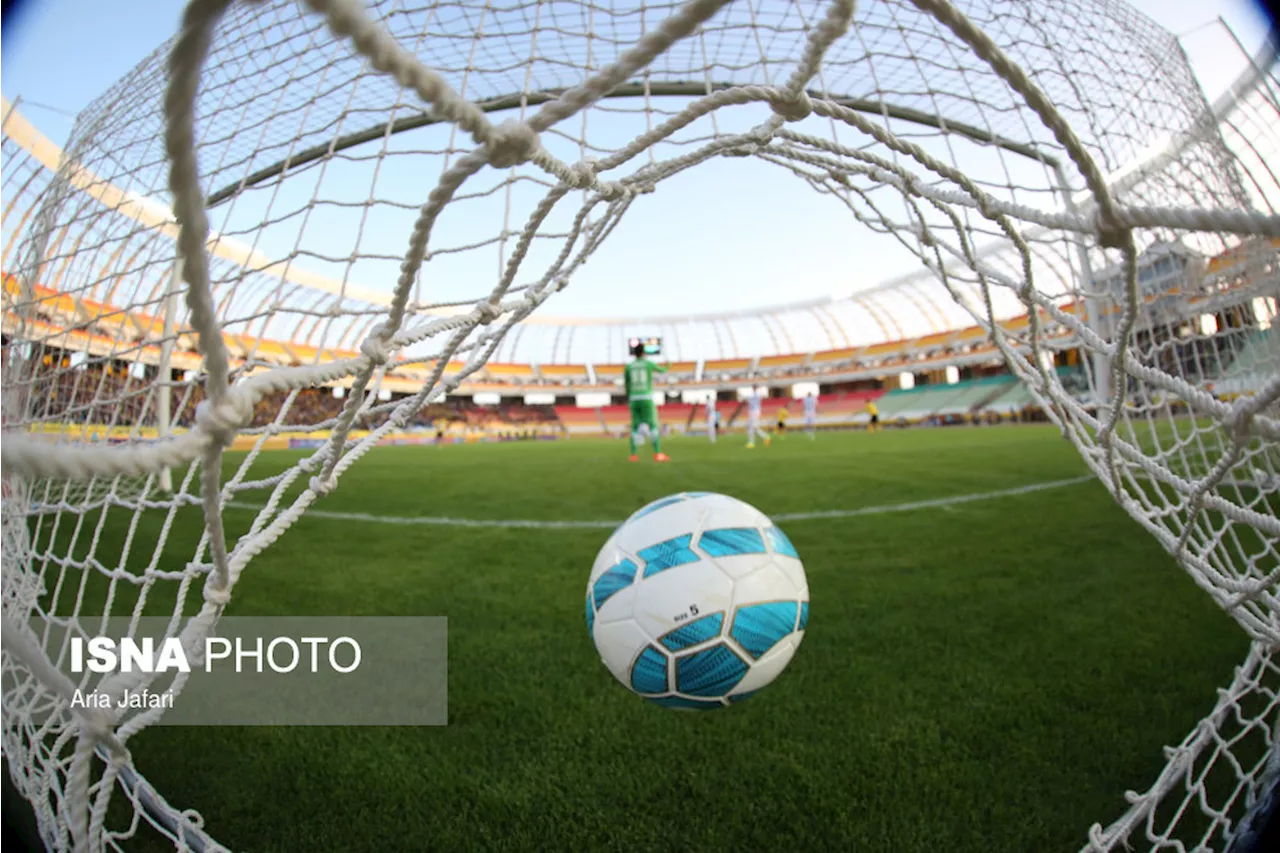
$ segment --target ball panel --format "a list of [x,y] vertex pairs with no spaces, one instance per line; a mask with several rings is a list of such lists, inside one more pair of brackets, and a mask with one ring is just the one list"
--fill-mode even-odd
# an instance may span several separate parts
[[621,547],[621,537],[616,531],[598,553],[592,567],[592,571],[588,580],[588,585],[593,583],[606,572],[625,559],[635,560],[634,554],[628,552]]
[[686,500],[686,495],[681,493],[656,500],[638,510],[627,519],[624,524],[629,524],[654,512],[667,506]]
[[734,587],[735,603],[740,606],[750,604],[788,600],[795,601],[800,599],[800,590],[786,573],[770,559],[766,561],[758,560],[756,569],[736,580]]
[[709,649],[684,655],[676,658],[676,688],[679,692],[700,697],[719,697],[727,693],[742,680],[748,669],[747,663],[728,647],[722,643]]
[[804,631],[807,626],[809,611],[809,600],[805,600],[800,603],[800,610],[797,631]]
[[763,537],[759,529],[752,527],[739,527],[737,528],[719,528],[706,530],[699,536],[697,548],[712,558],[767,553]]
[[629,559],[622,559],[598,578],[592,586],[592,593],[596,609],[600,608],[611,597],[634,582],[637,571],[636,564]]
[[633,520],[629,520],[620,525],[611,536],[608,545],[614,552],[623,556],[633,556],[643,571],[643,560],[637,552],[670,539],[677,534],[696,534],[701,528],[701,514],[696,501],[687,499],[670,503]]
[[668,657],[652,645],[642,651],[631,668],[630,682],[632,689],[641,694],[665,693],[668,689]]
[[775,555],[772,559],[773,565],[777,566],[790,580],[794,588],[802,593],[800,597],[807,597],[807,580],[803,565],[799,560],[788,557]]
[[742,528],[752,528],[761,529],[772,526],[772,522],[767,516],[751,505],[732,497],[719,494],[713,494],[694,499],[679,507],[676,512],[682,513],[695,509],[701,514],[703,529]]
[[713,564],[726,576],[735,582],[759,570],[763,560],[772,559],[761,555],[757,554],[712,558],[708,558],[708,562]]
[[589,635],[593,633],[595,617],[595,612],[592,600],[592,596],[588,594],[585,601],[585,616],[588,629]]
[[763,656],[780,641],[795,630],[799,606],[797,601],[776,601],[742,606],[735,611],[730,634],[737,643],[754,661]]
[[717,612],[730,612],[734,591],[732,582],[707,560],[639,581],[633,588],[634,597],[629,614],[655,641],[687,623]]
[[794,655],[799,643],[799,635],[792,634],[775,644],[771,650],[758,660],[753,663],[746,674],[736,686],[734,693],[753,692],[765,687],[774,681],[789,664]]
[[638,551],[637,555],[643,562],[643,577],[647,579],[663,571],[679,566],[697,562],[701,559],[690,547],[693,534],[686,534],[662,541]]
[[707,642],[720,636],[723,626],[724,612],[718,612],[696,619],[680,626],[660,637],[660,643],[670,651],[677,652]]
[[631,682],[630,675],[631,666],[643,649],[650,645],[651,640],[634,620],[628,618],[611,621],[604,621],[602,616],[598,614],[592,638],[603,663],[620,682],[629,687]]
[[781,529],[775,526],[770,526],[765,529],[765,535],[773,552],[777,554],[793,558],[798,560],[799,556],[792,542]]
[[624,588],[608,598],[604,603],[596,608],[596,623],[624,620],[631,620],[635,607],[634,603],[637,596],[638,586],[634,585]]

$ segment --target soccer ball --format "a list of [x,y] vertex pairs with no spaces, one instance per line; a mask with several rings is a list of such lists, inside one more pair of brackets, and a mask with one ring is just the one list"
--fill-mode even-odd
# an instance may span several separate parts
[[791,541],[767,516],[743,501],[724,495],[705,492],[686,492],[662,498],[637,511],[617,528],[597,556],[587,586],[585,611],[589,632],[605,666],[625,687],[658,704],[677,709],[715,709],[740,701],[772,682],[790,662],[804,635],[808,620],[809,594],[804,568]]

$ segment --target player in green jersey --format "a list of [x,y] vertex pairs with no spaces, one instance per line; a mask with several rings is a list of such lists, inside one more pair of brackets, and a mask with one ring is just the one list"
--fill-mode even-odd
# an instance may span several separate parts
[[654,373],[665,373],[668,369],[645,358],[644,344],[637,344],[632,350],[634,360],[627,365],[624,376],[631,417],[630,448],[631,452],[630,461],[638,461],[637,448],[637,434],[643,424],[648,429],[654,451],[654,459],[658,462],[668,461],[669,457],[661,452],[658,419],[654,400],[653,377]]

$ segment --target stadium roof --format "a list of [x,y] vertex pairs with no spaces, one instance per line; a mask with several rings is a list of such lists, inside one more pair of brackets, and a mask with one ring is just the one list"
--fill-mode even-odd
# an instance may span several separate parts
[[[571,317],[540,311],[518,325],[493,357],[498,361],[553,364],[608,363],[625,360],[625,345],[629,336],[663,336],[665,354],[674,360],[725,359],[812,352],[908,339],[973,326],[975,318],[945,291],[934,271],[922,269],[853,293],[722,312],[631,317]],[[246,299],[246,284],[262,295],[288,285],[284,299],[300,306],[318,306],[340,294],[348,314],[389,306],[391,295],[350,280],[343,282],[307,269],[304,262],[280,262],[234,236],[218,235],[210,240],[210,254],[240,269],[253,270],[256,275],[235,278],[241,299]],[[177,232],[171,212],[164,203],[117,186],[83,166],[72,175],[76,187],[144,228],[157,230],[171,238]],[[65,165],[63,152],[27,121],[16,104],[2,102],[5,141],[20,148],[45,174],[31,184],[40,188]],[[335,337],[318,324],[301,322],[291,330],[277,327],[262,334],[311,346],[355,346],[364,326],[353,325],[352,334]],[[148,271],[143,292],[132,301],[157,307],[165,295],[171,265],[161,262]],[[1061,247],[1046,243],[1036,255],[1056,274],[1072,280],[1070,257]],[[1018,258],[1001,242],[980,253],[1000,272],[1016,278]],[[444,316],[469,310],[470,302],[459,306],[431,308],[430,315]],[[115,284],[99,295],[103,303],[120,303]],[[1011,298],[1002,316],[1013,317],[1026,309]],[[64,278],[41,283],[58,291],[72,279],[64,268]],[[26,220],[35,210],[15,210],[10,216]],[[968,270],[957,264],[958,285]],[[6,263],[16,255],[11,244],[6,251]],[[976,298],[975,288],[966,292]]]
[[[216,232],[210,243],[214,297],[228,333],[354,350],[386,313],[407,230],[421,203],[421,192],[399,192],[419,174],[443,167],[467,148],[425,113],[405,104],[402,90],[364,68],[340,45],[330,62],[259,70],[250,93],[276,90],[281,99],[266,118],[250,107],[207,111],[200,157]],[[1080,277],[1088,255],[1060,234],[1026,229],[1027,260],[987,221],[971,221],[975,257],[989,292],[955,243],[933,247],[883,172],[857,197],[842,197],[857,219],[850,227],[937,261],[902,275],[832,295],[708,313],[573,318],[541,309],[512,329],[493,356],[494,361],[545,364],[616,363],[631,335],[662,335],[672,360],[746,358],[862,346],[966,328],[988,312],[1002,320],[1026,311],[1015,291],[1029,268],[1042,292],[1066,294]],[[159,317],[172,278],[175,228],[167,203],[159,98],[147,81],[164,80],[164,46],[81,114],[68,158],[5,102],[6,187],[22,186],[6,203],[4,272],[24,272],[14,249],[59,169],[75,190],[99,202],[55,242],[38,284],[107,305],[129,305]],[[938,41],[937,54],[901,53],[905,25],[918,21],[912,10],[880,5],[860,15],[858,38],[843,41],[828,58],[824,96],[842,102],[955,162],[988,192],[1042,209],[1061,209],[1063,183],[1077,197],[1081,179],[1060,174],[1061,152],[1001,82],[975,93],[972,87],[991,82],[982,64]],[[1099,120],[1090,140],[1119,181],[1161,158],[1154,128],[1191,133],[1197,122],[1195,82],[1186,66],[1130,50],[1136,44],[1172,48],[1172,36],[1135,12],[1100,3],[1086,4],[1054,24],[1073,27],[1090,14],[1117,31],[1115,50],[1132,60],[1087,104]],[[607,146],[602,134],[629,140],[633,129],[667,117],[698,93],[722,86],[714,80],[688,87],[712,67],[743,84],[793,64],[809,24],[791,3],[769,8],[770,44],[752,44],[738,4],[699,38],[719,58],[712,65],[684,48],[666,54],[639,87],[631,82],[587,112],[578,137],[547,138],[546,145]],[[482,36],[436,39],[434,65],[487,110],[526,109],[609,59],[598,42],[577,43],[568,28],[558,49],[582,68],[553,66],[531,57],[523,22],[495,16]],[[422,320],[469,311],[477,297],[475,267],[454,262],[484,253],[501,268],[520,232],[522,192],[545,190],[545,176],[515,169],[491,174],[449,209],[479,205],[479,211],[453,233],[443,228],[432,234],[429,288],[417,281],[408,310]],[[1047,86],[1057,73],[1052,57],[1018,56],[1020,33],[1011,27],[1005,47]],[[1164,75],[1162,92],[1186,84],[1187,103],[1149,102],[1136,97],[1153,75]],[[459,50],[483,38],[495,68],[531,67],[524,78],[475,66]],[[732,130],[724,120],[713,128],[691,126],[688,138],[672,138],[665,157]],[[835,199],[843,191],[803,164],[782,164],[819,193]],[[245,80],[213,78],[206,104],[239,97]],[[351,97],[315,88],[328,74],[351,73]],[[251,7],[233,8],[227,36],[257,21]],[[273,33],[281,46],[310,44],[311,30]],[[111,251],[76,252],[94,241],[113,242]],[[800,131],[826,132],[810,118],[793,126]],[[1077,94],[1055,90],[1054,97],[1070,106]],[[391,17],[387,26],[409,28],[414,22]],[[615,44],[627,45],[629,31],[616,33]],[[872,55],[878,79],[865,77]],[[334,234],[357,234],[344,245]],[[643,25],[626,17],[616,27]],[[1201,166],[1212,175],[1212,154]]]

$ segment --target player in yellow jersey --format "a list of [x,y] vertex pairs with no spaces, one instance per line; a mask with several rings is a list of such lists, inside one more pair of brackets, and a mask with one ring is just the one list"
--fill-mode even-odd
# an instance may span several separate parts
[[874,400],[867,402],[866,410],[869,416],[868,428],[868,432],[876,432],[881,430],[879,422],[879,412]]
[[777,417],[777,421],[776,430],[777,434],[780,439],[785,438],[786,427],[789,416],[789,410],[785,407],[779,409]]

